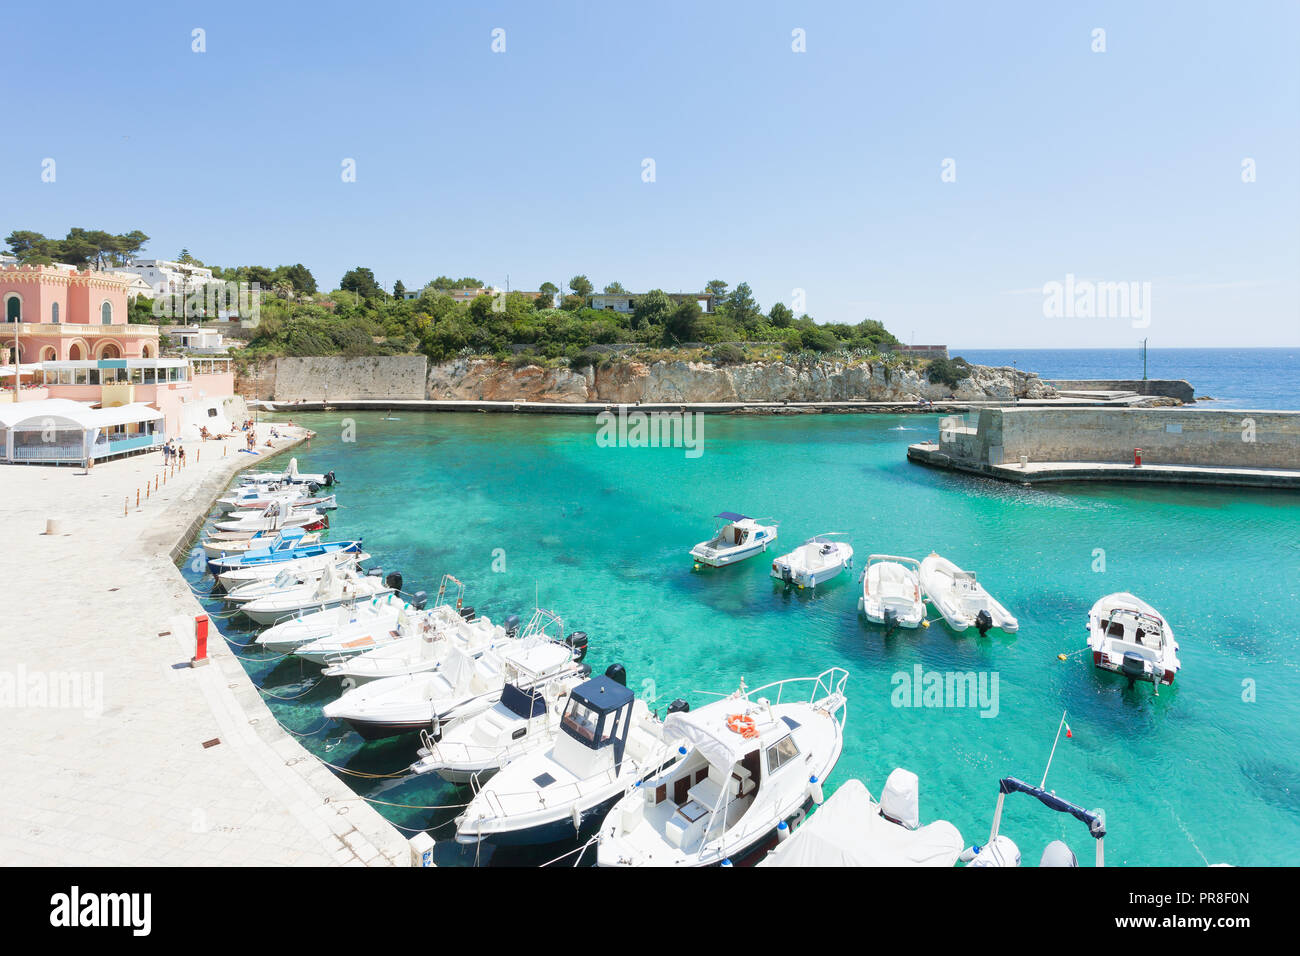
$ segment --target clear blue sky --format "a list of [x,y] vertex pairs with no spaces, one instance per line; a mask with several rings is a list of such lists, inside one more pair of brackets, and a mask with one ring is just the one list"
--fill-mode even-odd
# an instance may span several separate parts
[[[527,289],[585,272],[598,287],[617,279],[629,288],[697,289],[712,278],[749,282],[763,307],[805,289],[806,311],[819,320],[879,319],[903,339],[971,347],[1130,346],[1146,334],[1154,346],[1297,345],[1300,330],[1300,3],[957,3],[416,3],[207,4],[11,6],[4,15],[4,132],[0,154],[0,236],[22,227],[61,237],[70,226],[149,233],[148,255],[171,259],[183,248],[214,265],[306,263],[328,289],[353,265],[370,266],[383,284],[417,286],[442,273]],[[1045,319],[1041,287],[1070,273],[1082,280],[1151,282],[1151,327],[1138,332],[1127,319]],[[192,28],[206,29],[207,53],[191,53]],[[57,160],[57,182],[41,183],[41,161]],[[792,53],[792,29],[806,30],[807,53]],[[1240,181],[1244,157],[1256,160],[1257,182]],[[343,159],[356,159],[357,182],[341,182]],[[940,182],[943,159],[955,159],[957,182]],[[506,30],[506,53],[492,53],[492,29]],[[1091,52],[1095,27],[1106,29],[1106,53]],[[641,182],[642,159],[656,161],[656,182]]]

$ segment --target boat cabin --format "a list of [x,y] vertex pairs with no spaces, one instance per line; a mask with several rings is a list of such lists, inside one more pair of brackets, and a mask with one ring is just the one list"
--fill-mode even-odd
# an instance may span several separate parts
[[1130,649],[1139,648],[1158,656],[1163,649],[1164,639],[1163,623],[1158,619],[1131,609],[1119,608],[1112,611],[1108,619],[1102,622],[1106,637],[1107,643],[1133,645]]
[[561,722],[561,733],[556,740],[554,755],[559,763],[580,779],[586,779],[606,769],[618,770],[622,763],[630,730],[634,698],[633,692],[604,674],[584,682],[572,691]]

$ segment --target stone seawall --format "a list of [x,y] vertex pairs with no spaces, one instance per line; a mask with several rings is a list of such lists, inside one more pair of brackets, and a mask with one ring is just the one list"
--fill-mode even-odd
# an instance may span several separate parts
[[280,401],[320,401],[330,399],[425,399],[427,359],[422,355],[350,357],[334,356],[284,358],[277,359],[274,376],[273,399]]
[[1135,448],[1141,448],[1143,463],[1234,468],[1300,469],[1300,412],[1154,408],[1063,408],[1047,409],[982,409],[976,429],[941,428],[939,450],[957,460],[983,465],[1016,464],[1023,454],[1031,463],[1054,462],[1132,463]]

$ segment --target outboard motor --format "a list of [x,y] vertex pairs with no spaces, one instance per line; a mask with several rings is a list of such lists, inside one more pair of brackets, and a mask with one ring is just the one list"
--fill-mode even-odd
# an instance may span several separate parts
[[886,608],[883,612],[883,622],[888,632],[896,628],[898,623],[897,614],[895,610]]
[[320,485],[313,481],[307,484],[307,490],[310,495],[316,495],[320,489]]
[[1121,673],[1129,678],[1130,684],[1138,679],[1146,679],[1145,659],[1136,653],[1125,653],[1121,663]]
[[427,603],[427,594],[424,590],[414,593],[411,603],[413,608],[418,611],[424,610]]
[[605,672],[605,676],[614,681],[626,687],[626,683],[627,677],[625,668],[620,664],[616,663],[610,665]]
[[977,614],[975,618],[975,625],[981,637],[986,636],[989,629],[994,625],[990,613],[985,609],[981,609]]
[[689,703],[684,698],[677,698],[671,702],[667,710],[667,714],[679,713],[687,713],[690,709]]
[[592,670],[590,664],[580,663],[577,669],[577,673],[580,679],[584,680],[591,676]]
[[520,617],[516,614],[512,614],[507,617],[503,623],[503,627],[508,637],[514,638],[518,632],[520,624]]
[[[565,643],[572,647],[574,651],[574,659],[580,663],[585,657],[588,649],[588,635],[583,631],[573,631],[565,639]],[[611,665],[613,666],[621,669],[621,665]]]
[[464,621],[471,622],[475,619],[475,608],[471,606],[460,608],[458,611],[459,615]]
[[1039,867],[1078,867],[1078,862],[1076,856],[1064,842],[1059,840],[1054,840],[1046,846],[1040,860]]
[[328,487],[334,485],[336,480],[334,471],[331,470],[325,474],[324,479],[325,486]]
[[388,574],[385,580],[385,585],[395,591],[400,592],[404,583],[402,575],[395,571]]

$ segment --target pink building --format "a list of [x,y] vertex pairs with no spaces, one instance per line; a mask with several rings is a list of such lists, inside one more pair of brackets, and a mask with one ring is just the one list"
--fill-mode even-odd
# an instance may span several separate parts
[[128,290],[135,277],[126,274],[34,265],[0,265],[0,307],[6,324],[0,328],[0,347],[10,352],[5,361],[12,361],[15,327],[17,322],[19,360],[23,363],[157,357],[159,331],[156,325],[129,325],[127,320]]

